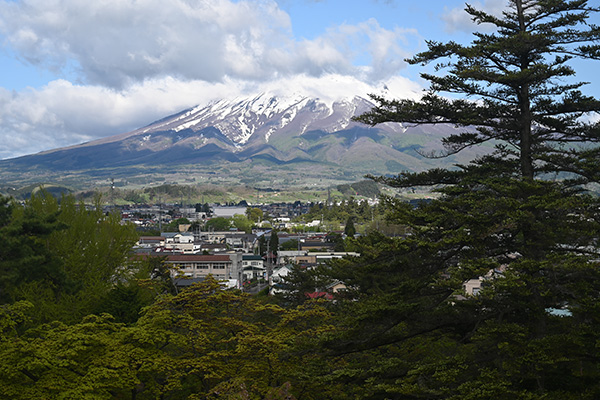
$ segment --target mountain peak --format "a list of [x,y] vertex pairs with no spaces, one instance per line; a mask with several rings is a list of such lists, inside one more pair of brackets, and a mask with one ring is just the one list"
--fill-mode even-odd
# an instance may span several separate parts
[[352,117],[368,111],[373,105],[360,90],[330,90],[328,85],[310,87],[312,92],[291,84],[283,87],[258,90],[253,95],[214,100],[180,112],[133,131],[78,145],[6,161],[4,165],[20,172],[27,168],[38,171],[81,171],[99,176],[122,170],[126,175],[138,168],[143,174],[153,168],[162,171],[169,170],[176,174],[183,168],[190,174],[202,175],[224,173],[231,180],[261,180],[269,175],[295,182],[301,176],[312,176],[321,179],[360,177],[366,174],[386,174],[406,170],[422,170],[424,165],[431,166],[428,161],[421,159],[415,149],[427,149],[454,128],[441,126],[428,128],[426,132],[420,127],[405,127],[396,123],[381,124],[375,127],[366,126],[353,121]]
[[368,110],[372,105],[365,99],[357,96],[342,98],[337,101],[327,102],[298,93],[291,94],[286,96],[272,92],[263,92],[251,96],[217,100],[202,106],[197,106],[168,118],[159,121],[135,132],[146,136],[154,132],[165,131],[181,132],[188,129],[196,132],[209,127],[217,128],[222,134],[238,147],[242,146],[252,141],[259,141],[268,142],[272,134],[280,130],[284,130],[289,124],[299,128],[300,134],[308,130],[322,130],[326,132],[331,132],[349,126],[351,117],[355,115],[360,108],[361,112]]

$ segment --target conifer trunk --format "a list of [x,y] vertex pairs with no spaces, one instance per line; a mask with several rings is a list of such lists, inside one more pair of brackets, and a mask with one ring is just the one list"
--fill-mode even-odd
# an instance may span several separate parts
[[[532,144],[531,123],[532,119],[530,107],[530,100],[529,85],[526,81],[519,89],[518,97],[520,112],[520,165],[522,178],[526,180],[533,180],[534,176],[534,171],[531,150]],[[516,5],[519,22],[519,30],[522,35],[525,35],[526,30],[523,6],[521,0],[514,0]],[[526,71],[529,67],[529,52],[524,52],[521,56],[521,71]]]

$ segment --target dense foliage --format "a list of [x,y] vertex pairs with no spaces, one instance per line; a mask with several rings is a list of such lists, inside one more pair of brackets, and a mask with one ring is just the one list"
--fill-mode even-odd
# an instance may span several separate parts
[[[462,184],[445,190],[443,198],[414,209],[404,204],[397,204],[395,217],[410,225],[412,234],[402,240],[371,235],[357,240],[355,245],[362,255],[360,259],[339,261],[332,266],[330,276],[343,282],[350,288],[337,303],[338,334],[325,345],[331,353],[348,359],[348,376],[359,398],[560,398],[596,398],[600,393],[596,347],[598,322],[595,315],[600,294],[600,274],[595,246],[600,220],[598,199],[574,194],[555,183],[498,180],[495,184],[469,186]],[[463,283],[478,276],[483,282],[481,292],[471,296],[464,294]]]
[[338,221],[340,223],[344,223],[351,217],[356,223],[364,223],[370,221],[374,218],[374,215],[379,215],[380,211],[370,206],[366,200],[360,200],[358,201],[351,197],[350,199],[330,204],[317,203],[310,208],[309,212],[297,218],[309,222],[313,220]]
[[249,296],[235,291],[223,291],[216,280],[208,280],[176,296],[166,296],[151,306],[134,327],[118,323],[108,314],[87,316],[80,323],[69,325],[57,322],[41,326],[17,337],[10,327],[24,318],[26,304],[19,303],[3,308],[0,320],[2,330],[0,354],[0,394],[3,398],[20,399],[49,398],[186,399],[251,398],[290,399],[292,391],[306,394],[302,398],[319,399],[336,389],[319,379],[308,380],[303,377],[328,369],[327,361],[306,351],[313,337],[327,333],[331,328],[327,323],[329,313],[317,304],[289,310],[270,304],[263,304]]
[[[118,218],[64,197],[60,203],[49,196],[35,196],[24,206],[0,198],[0,362],[0,397],[15,399],[408,399],[600,399],[600,270],[598,248],[600,201],[585,190],[598,177],[598,125],[580,118],[586,111],[600,111],[597,100],[579,94],[580,84],[563,82],[573,71],[567,64],[571,57],[600,58],[599,27],[584,24],[595,9],[582,0],[510,0],[507,12],[500,18],[466,7],[476,21],[496,26],[494,33],[479,34],[472,46],[432,43],[429,50],[412,58],[418,64],[453,56],[457,61],[442,62],[449,75],[425,75],[433,89],[421,101],[385,100],[362,120],[372,123],[394,120],[428,124],[448,121],[466,129],[445,141],[449,152],[489,140],[496,140],[496,152],[455,170],[436,170],[378,180],[396,187],[436,184],[439,198],[415,207],[392,198],[384,198],[389,221],[406,228],[403,237],[390,237],[376,231],[362,237],[346,239],[346,248],[362,253],[360,257],[342,259],[314,268],[294,266],[281,287],[288,290],[269,298],[224,289],[212,278],[176,294],[163,260],[128,264],[126,254],[134,238],[130,227],[119,224]],[[341,205],[311,209],[316,220],[329,211],[351,228],[354,222],[369,220],[370,207],[352,200]],[[312,299],[340,281],[347,287],[330,301]],[[446,100],[437,91],[467,95],[466,99]],[[543,180],[549,172],[567,172],[561,180]],[[467,292],[464,285],[473,280],[480,283],[479,292]],[[277,248],[276,235],[271,235],[270,249]],[[266,250],[265,235],[259,241]]]
[[342,194],[352,196],[363,196],[372,198],[376,198],[380,193],[377,183],[371,180],[364,180],[351,184],[337,185],[337,190],[341,192]]
[[46,193],[40,192],[21,206],[2,198],[2,218],[0,225],[0,238],[3,243],[0,252],[0,301],[5,303],[24,299],[35,305],[35,321],[49,322],[55,320],[75,322],[83,316],[96,311],[97,306],[112,289],[115,282],[129,274],[123,264],[137,238],[134,227],[120,224],[120,213],[104,214],[99,201],[89,209],[82,203],[77,203],[72,196],[63,196],[60,201]]
[[[466,6],[475,22],[495,26],[493,33],[479,33],[470,46],[429,42],[429,50],[409,60],[413,63],[438,62],[436,70],[446,70],[446,75],[422,74],[431,84],[431,90],[420,100],[388,100],[374,96],[379,106],[359,119],[371,124],[392,121],[426,124],[450,123],[462,129],[458,134],[449,136],[444,143],[448,154],[492,140],[495,151],[453,171],[440,169],[376,179],[395,187],[437,184],[440,198],[415,209],[390,199],[392,218],[410,227],[411,235],[401,240],[376,241],[368,237],[361,241],[363,257],[358,261],[340,261],[331,274],[350,286],[347,303],[343,303],[342,334],[327,345],[334,354],[348,355],[359,398],[371,398],[534,399],[598,398],[598,355],[595,349],[597,320],[593,315],[600,294],[597,237],[600,220],[598,199],[585,194],[585,184],[598,181],[599,124],[583,117],[590,111],[600,112],[600,102],[578,91],[584,84],[565,80],[575,72],[568,64],[573,57],[600,59],[600,28],[586,23],[590,13],[600,11],[583,1],[511,0],[502,18]],[[470,279],[482,281],[480,292],[467,295],[462,285]],[[563,179],[549,183],[543,179],[556,172]],[[441,96],[439,92],[462,95],[451,100]],[[355,354],[368,355],[365,362]],[[370,359],[385,359],[375,364]]]

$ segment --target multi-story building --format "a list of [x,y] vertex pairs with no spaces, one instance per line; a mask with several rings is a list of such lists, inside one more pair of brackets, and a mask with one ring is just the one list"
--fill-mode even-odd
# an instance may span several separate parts
[[174,267],[172,273],[174,277],[203,278],[211,274],[217,279],[239,279],[239,275],[241,271],[241,257],[235,254],[213,255],[196,255],[178,254],[176,255],[168,255],[166,261]]
[[264,265],[264,261],[262,257],[258,255],[246,254],[242,254],[242,273],[245,281],[246,280],[257,278],[266,278],[266,269]]

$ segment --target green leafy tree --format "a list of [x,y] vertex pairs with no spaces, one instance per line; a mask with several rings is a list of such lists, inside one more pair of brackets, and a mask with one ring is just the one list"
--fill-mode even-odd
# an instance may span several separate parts
[[297,218],[306,221],[318,220],[329,221],[331,225],[338,225],[352,216],[354,223],[364,223],[373,219],[374,215],[379,214],[379,210],[371,208],[366,200],[356,201],[350,199],[325,207],[321,204],[312,205],[308,213]]
[[[315,338],[332,331],[328,321],[330,313],[316,302],[295,309],[285,309],[277,305],[259,302],[256,298],[238,291],[222,290],[218,281],[210,278],[175,296],[164,296],[149,308],[133,327],[117,323],[110,315],[88,316],[79,323],[71,325],[56,322],[3,342],[0,348],[0,397],[14,399],[62,398],[175,399],[262,398],[279,399],[302,398],[311,400],[334,397],[341,387],[320,378],[318,372],[326,370],[331,362],[317,356],[313,349]],[[16,307],[6,316],[0,312],[0,321],[12,318],[18,323],[22,312]]]
[[106,293],[105,297],[101,299],[95,311],[95,314],[107,313],[114,317],[116,322],[131,324],[136,322],[141,314],[141,310],[151,304],[155,298],[152,292],[142,285],[135,281],[130,281],[123,283],[118,283]]
[[264,215],[262,209],[254,207],[248,207],[246,210],[246,215],[248,219],[255,223],[256,223],[260,222],[263,218]]
[[133,226],[121,224],[120,215],[116,213],[104,215],[99,197],[94,207],[89,209],[82,203],[77,203],[73,196],[65,196],[59,201],[47,193],[38,192],[23,206],[13,206],[10,222],[0,230],[6,237],[4,251],[10,251],[10,255],[0,258],[4,264],[2,275],[4,287],[0,290],[5,297],[5,301],[26,300],[35,305],[33,318],[36,323],[53,320],[76,321],[94,310],[102,297],[111,290],[115,282],[128,279],[127,259],[132,246],[138,238]]
[[179,229],[180,225],[191,225],[192,224],[190,220],[186,218],[182,217],[183,218],[178,218],[172,221],[166,226],[164,227],[164,231],[169,232],[179,232]]
[[56,210],[46,213],[38,213],[33,209],[29,207],[24,208],[13,203],[7,198],[2,197],[0,201],[0,238],[3,244],[0,248],[0,302],[5,303],[11,302],[21,298],[19,291],[21,287],[39,282],[45,282],[44,288],[55,295],[64,290],[71,290],[73,285],[61,264],[60,260],[48,249],[47,245],[53,232],[61,230],[66,227],[58,221],[58,214]]
[[247,217],[244,215],[242,215],[237,214],[232,217],[232,222],[233,224],[237,229],[246,233],[251,233],[253,224],[251,220]]
[[203,203],[196,203],[195,206],[195,211],[199,213],[203,213],[208,217],[210,217],[211,213],[211,209],[209,204],[207,203],[201,204]]
[[344,240],[341,234],[334,232],[330,232],[327,236],[327,242],[332,243],[334,243],[334,251],[342,252],[345,251],[345,245]]
[[289,274],[282,278],[282,282],[279,286],[280,291],[274,296],[279,303],[288,307],[294,307],[312,301],[309,295],[316,291],[324,292],[327,285],[331,283],[331,275],[327,269],[329,268],[324,265],[319,265],[313,268],[309,268],[299,265],[293,265]]
[[109,315],[86,317],[81,323],[71,326],[57,322],[29,331],[24,335],[2,345],[2,361],[0,367],[0,394],[3,398],[20,399],[48,398],[125,398],[136,384],[135,370],[132,364],[131,369],[123,368],[129,361],[116,333],[122,327],[114,322]]
[[377,183],[371,180],[364,180],[352,184],[351,186],[357,195],[359,195],[367,197],[376,198],[380,193],[379,187],[378,187]]
[[229,218],[221,217],[215,217],[213,218],[212,218],[206,222],[205,226],[208,231],[226,231],[230,229],[231,225],[231,221]]
[[[352,247],[363,255],[359,260],[335,260],[331,276],[346,283],[348,302],[338,301],[341,333],[328,345],[336,355],[348,355],[360,398],[370,397],[369,391],[386,387],[381,397],[388,397],[400,389],[407,396],[444,394],[441,398],[465,398],[477,384],[481,390],[495,390],[477,398],[496,397],[504,390],[517,398],[578,395],[584,392],[583,387],[595,394],[598,388],[591,384],[598,371],[584,360],[597,357],[588,340],[596,341],[596,335],[589,335],[590,319],[588,306],[599,293],[598,272],[593,255],[580,251],[593,243],[598,226],[597,199],[582,195],[573,196],[558,183],[515,181],[499,181],[486,187],[480,184],[477,190],[459,185],[448,189],[444,198],[415,209],[405,204],[397,203],[395,217],[410,225],[412,234],[402,239],[386,238],[377,233],[352,241]],[[468,297],[463,289],[463,282],[486,275],[485,287],[477,296]],[[391,353],[395,355],[383,364],[374,360]],[[495,376],[495,389],[488,384],[491,376]],[[566,311],[567,315],[560,318],[553,313]],[[520,362],[510,363],[509,357],[517,357]],[[366,358],[354,359],[358,351]]]
[[24,301],[20,301],[13,303],[0,305],[0,345],[5,342],[12,340],[19,335],[19,331],[29,319],[28,312],[33,306],[31,303]]
[[266,254],[267,248],[267,241],[265,236],[264,234],[260,236],[259,236],[257,240],[257,243],[256,250],[258,254],[263,256]]
[[295,239],[291,239],[284,242],[280,245],[280,249],[283,250],[298,250],[299,246],[299,241]]

